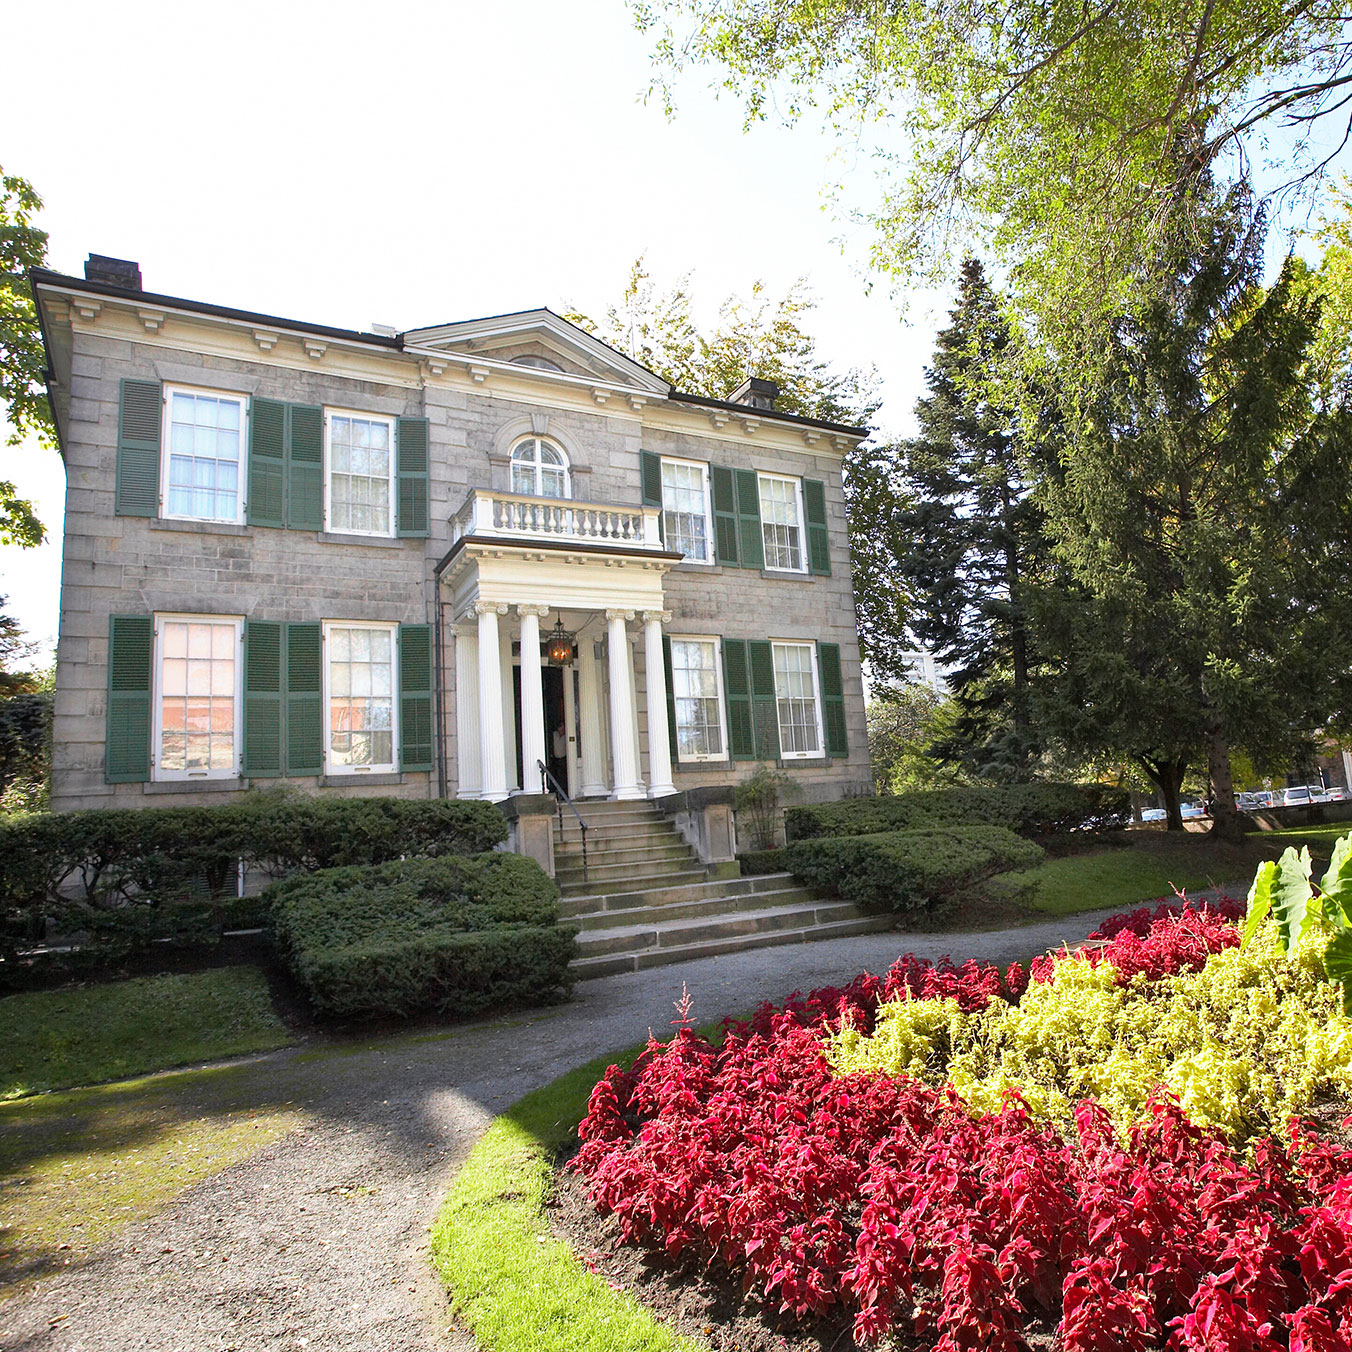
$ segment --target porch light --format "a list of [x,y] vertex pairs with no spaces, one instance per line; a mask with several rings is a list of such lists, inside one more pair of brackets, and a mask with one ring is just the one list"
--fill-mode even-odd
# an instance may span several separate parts
[[560,615],[549,635],[547,647],[547,657],[550,665],[561,667],[569,666],[573,662],[574,635],[565,629]]

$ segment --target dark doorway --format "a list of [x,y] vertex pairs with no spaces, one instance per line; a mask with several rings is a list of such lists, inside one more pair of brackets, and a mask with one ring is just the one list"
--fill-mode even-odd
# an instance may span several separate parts
[[[563,669],[541,664],[544,725],[544,743],[548,768],[559,784],[571,795],[575,791],[568,782],[566,749],[567,739],[564,687],[565,673]],[[518,665],[513,668],[516,738],[516,764],[522,774],[518,781],[526,792],[539,792],[539,775],[536,767],[523,765],[521,669]]]

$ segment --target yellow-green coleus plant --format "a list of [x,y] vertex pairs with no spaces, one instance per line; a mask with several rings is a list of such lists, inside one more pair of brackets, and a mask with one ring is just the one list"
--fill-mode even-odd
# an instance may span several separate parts
[[1312,863],[1308,847],[1289,847],[1278,861],[1260,864],[1248,897],[1248,909],[1242,932],[1242,945],[1248,945],[1269,913],[1273,918],[1284,953],[1308,936],[1321,942],[1323,965],[1330,979],[1342,983],[1344,1010],[1352,1017],[1352,833],[1337,840],[1328,869],[1316,888],[1312,881]]

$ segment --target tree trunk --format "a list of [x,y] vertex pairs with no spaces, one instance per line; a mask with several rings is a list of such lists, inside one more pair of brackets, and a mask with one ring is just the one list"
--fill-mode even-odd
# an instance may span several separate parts
[[1184,828],[1181,816],[1181,787],[1187,771],[1187,760],[1182,758],[1166,761],[1155,761],[1142,757],[1138,757],[1139,762],[1152,782],[1158,789],[1166,811],[1167,821],[1167,830],[1182,832]]
[[1208,760],[1213,800],[1212,810],[1213,824],[1210,833],[1231,843],[1242,843],[1245,835],[1244,823],[1237,809],[1234,792],[1228,740],[1222,727],[1214,726],[1209,730],[1208,749]]

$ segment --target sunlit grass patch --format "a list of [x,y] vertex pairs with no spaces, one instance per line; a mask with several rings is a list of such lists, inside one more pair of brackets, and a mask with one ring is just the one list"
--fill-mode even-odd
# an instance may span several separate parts
[[0,1295],[11,1294],[25,1283],[70,1262],[78,1262],[98,1244],[128,1224],[153,1214],[189,1187],[245,1159],[300,1125],[304,1115],[293,1105],[258,1093],[252,1066],[188,1072],[151,1079],[75,1090],[0,1105]]

